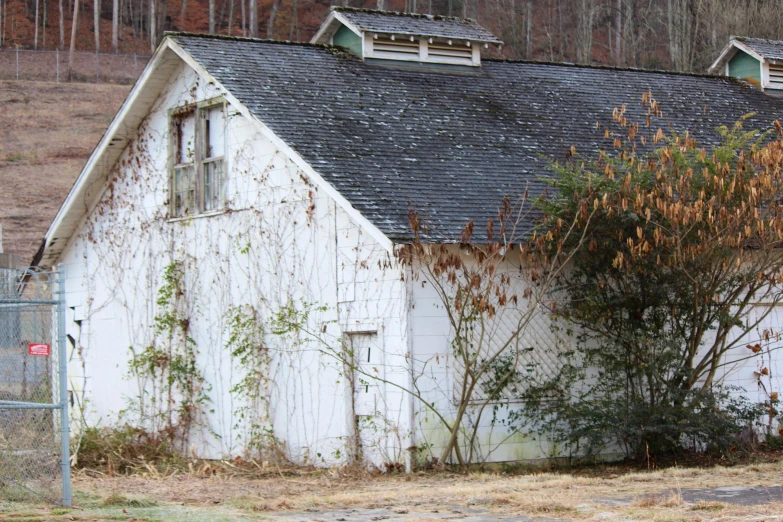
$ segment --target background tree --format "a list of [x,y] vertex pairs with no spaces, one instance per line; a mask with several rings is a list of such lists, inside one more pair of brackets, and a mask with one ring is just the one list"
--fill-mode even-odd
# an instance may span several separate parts
[[[559,167],[553,182],[557,197],[544,203],[547,230],[552,233],[552,249],[570,248],[574,237],[585,236],[585,242],[576,249],[571,270],[561,273],[556,299],[564,327],[573,331],[577,350],[564,353],[563,374],[554,381],[544,383],[531,403],[542,419],[554,414],[560,434],[574,446],[586,443],[596,449],[610,441],[619,442],[635,456],[679,451],[684,435],[707,445],[727,443],[729,434],[741,431],[752,415],[739,415],[740,405],[720,388],[727,367],[739,358],[726,359],[730,352],[751,358],[765,347],[776,347],[779,333],[761,325],[781,300],[783,277],[783,209],[780,198],[783,187],[783,135],[779,124],[766,133],[743,130],[743,122],[720,129],[720,144],[712,148],[700,147],[689,133],[665,136],[662,130],[642,133],[661,111],[649,92],[642,99],[647,112],[645,123],[629,122],[624,108],[614,110],[614,130],[604,129],[617,148],[613,154],[601,154],[596,160],[580,159]],[[576,218],[578,235],[560,224]],[[541,394],[559,399],[543,405]],[[634,151],[656,146],[655,151],[643,154]]]

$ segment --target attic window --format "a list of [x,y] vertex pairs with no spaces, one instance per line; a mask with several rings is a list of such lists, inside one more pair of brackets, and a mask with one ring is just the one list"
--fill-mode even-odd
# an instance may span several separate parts
[[225,170],[224,161],[226,145],[225,140],[225,104],[222,98],[185,106],[171,111],[170,120],[171,137],[170,146],[171,184],[170,213],[172,217],[185,217],[221,209],[225,203]]

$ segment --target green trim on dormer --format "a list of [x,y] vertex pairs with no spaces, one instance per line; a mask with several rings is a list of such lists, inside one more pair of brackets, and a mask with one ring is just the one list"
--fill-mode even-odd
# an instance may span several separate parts
[[758,59],[741,50],[738,49],[736,53],[728,63],[728,75],[740,79],[748,81],[758,87],[761,85],[761,64]]
[[332,41],[333,45],[344,47],[348,49],[353,53],[360,57],[362,56],[362,44],[361,37],[344,25],[341,25],[334,35]]

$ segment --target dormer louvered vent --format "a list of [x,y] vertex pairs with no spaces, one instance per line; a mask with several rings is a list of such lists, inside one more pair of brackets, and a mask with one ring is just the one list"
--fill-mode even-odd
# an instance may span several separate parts
[[783,89],[783,64],[774,63],[769,63],[769,81],[768,88],[773,89]]
[[473,49],[469,46],[457,46],[445,44],[433,43],[427,46],[428,56],[434,62],[470,65],[473,60]]
[[442,65],[481,66],[481,49],[493,45],[500,46],[503,42],[472,20],[428,15],[405,14],[339,7],[333,7],[329,16],[312,40],[313,43],[340,45],[366,60],[390,60],[398,62],[416,62]]
[[373,56],[377,58],[404,60],[418,60],[420,53],[420,45],[418,41],[414,41],[398,39],[384,38],[379,38],[372,41],[373,52]]

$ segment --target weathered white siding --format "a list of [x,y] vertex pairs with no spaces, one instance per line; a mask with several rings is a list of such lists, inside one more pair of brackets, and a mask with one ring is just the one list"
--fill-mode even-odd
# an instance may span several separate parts
[[[353,331],[373,336],[383,355],[373,370],[384,374],[387,362],[397,364],[407,351],[406,290],[399,268],[390,255],[263,134],[261,126],[229,106],[227,130],[227,211],[185,219],[168,219],[169,184],[167,167],[168,109],[185,103],[213,98],[222,93],[182,63],[123,154],[98,205],[83,222],[59,259],[67,277],[68,330],[77,351],[71,359],[71,388],[78,403],[83,404],[85,424],[110,425],[138,418],[139,395],[149,391],[150,382],[141,382],[129,374],[130,347],[138,351],[154,341],[154,317],[161,312],[156,303],[164,269],[175,261],[183,266],[184,311],[198,355],[198,367],[205,379],[204,394],[209,398],[188,437],[194,453],[208,458],[243,454],[248,448],[248,434],[253,421],[268,427],[286,457],[298,462],[329,463],[345,461],[353,432],[352,392],[342,364],[328,353],[341,348],[340,340]],[[252,306],[259,314],[270,356],[267,391],[261,404],[250,405],[233,390],[244,374],[228,347],[228,312],[240,306]],[[385,389],[379,416],[401,436],[367,438],[364,451],[378,464],[389,458],[401,460],[409,430],[410,404],[398,390]],[[272,316],[290,303],[299,309],[314,308],[305,326],[314,335],[272,335]],[[391,372],[386,377],[390,382],[408,377]]]

